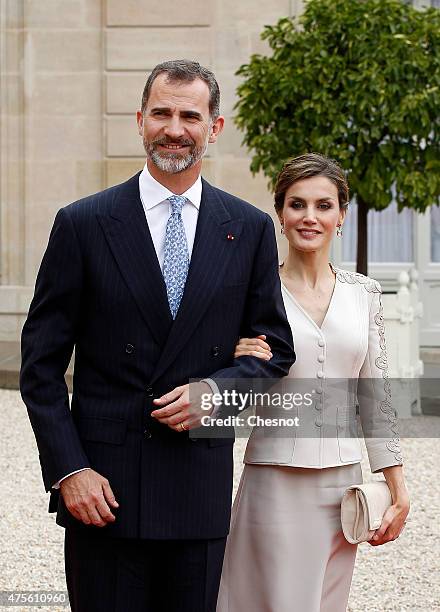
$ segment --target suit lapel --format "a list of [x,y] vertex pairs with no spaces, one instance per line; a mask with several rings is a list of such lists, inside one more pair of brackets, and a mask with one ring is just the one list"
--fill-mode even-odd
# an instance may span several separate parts
[[[195,331],[202,317],[207,309],[223,279],[233,252],[236,247],[243,223],[241,219],[231,219],[230,215],[221,198],[219,191],[203,180],[202,196],[190,266],[183,296],[176,318],[172,326],[164,348],[154,373],[152,382],[158,379],[173,362]],[[234,236],[232,240],[227,236]]]
[[122,185],[114,197],[111,209],[110,215],[98,215],[98,219],[105,234],[111,250],[129,289],[139,308],[140,312],[157,343],[162,347],[165,343],[172,325],[172,320],[167,297],[165,285],[139,194],[139,173]]

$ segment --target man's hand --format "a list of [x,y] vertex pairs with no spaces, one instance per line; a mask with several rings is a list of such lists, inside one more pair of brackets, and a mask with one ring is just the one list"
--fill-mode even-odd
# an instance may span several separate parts
[[154,400],[154,404],[159,407],[150,414],[161,423],[179,432],[199,427],[203,416],[209,415],[211,410],[209,411],[202,409],[201,404],[201,396],[207,394],[212,395],[212,390],[209,384],[205,382],[198,382],[184,385],[176,388],[161,397]]
[[115,517],[110,510],[110,507],[117,508],[120,506],[116,501],[108,480],[92,469],[88,469],[72,475],[64,479],[60,484],[60,491],[66,506],[70,513],[77,519],[88,525],[92,524],[99,527],[103,527],[110,523],[115,521]]

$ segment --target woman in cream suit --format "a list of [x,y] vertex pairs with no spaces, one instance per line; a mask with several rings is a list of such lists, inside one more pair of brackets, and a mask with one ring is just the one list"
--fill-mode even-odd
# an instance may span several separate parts
[[[340,236],[349,197],[345,175],[337,163],[318,154],[309,154],[294,159],[286,164],[279,175],[275,191],[275,206],[289,249],[287,258],[280,268],[283,299],[293,334],[297,360],[280,386],[291,391],[311,391],[311,400],[286,415],[298,417],[299,426],[274,433],[273,428],[255,427],[246,448],[243,474],[234,504],[216,612],[344,612],[347,606],[357,547],[346,541],[341,530],[340,505],[343,493],[348,486],[362,482],[360,442],[356,435],[356,395],[359,406],[360,418],[372,472],[383,472],[394,500],[370,544],[377,545],[396,539],[401,532],[409,509],[409,500],[403,476],[395,412],[391,404],[387,369],[380,284],[362,275],[338,269],[329,263],[329,248],[336,231]],[[236,357],[252,354],[263,359],[271,359],[270,347],[261,338],[241,339],[236,349]]]

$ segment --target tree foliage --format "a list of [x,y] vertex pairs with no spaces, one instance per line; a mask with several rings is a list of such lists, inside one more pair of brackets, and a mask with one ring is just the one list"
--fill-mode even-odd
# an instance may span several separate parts
[[365,208],[384,209],[396,198],[399,210],[406,206],[421,212],[440,198],[440,11],[432,8],[420,11],[398,0],[309,0],[299,20],[283,18],[274,26],[265,26],[261,37],[269,42],[271,55],[255,55],[236,72],[244,78],[238,88],[236,124],[244,133],[244,144],[253,152],[251,171],[262,170],[272,184],[283,162],[293,156],[312,151],[320,152],[337,159],[348,172],[351,192]]

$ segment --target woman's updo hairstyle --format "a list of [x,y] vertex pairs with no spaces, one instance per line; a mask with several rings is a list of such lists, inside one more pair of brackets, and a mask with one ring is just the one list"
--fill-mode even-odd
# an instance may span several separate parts
[[275,209],[278,214],[283,209],[285,196],[286,192],[292,185],[298,181],[317,176],[323,176],[329,179],[337,188],[338,194],[339,208],[344,209],[348,206],[349,198],[349,189],[346,177],[344,171],[338,162],[323,155],[316,153],[310,153],[293,158],[286,162],[283,167],[278,176],[275,187]]

